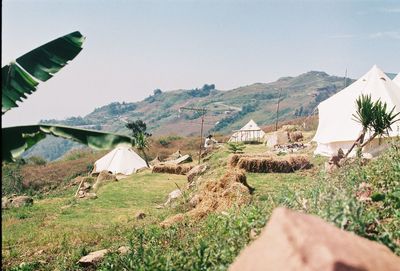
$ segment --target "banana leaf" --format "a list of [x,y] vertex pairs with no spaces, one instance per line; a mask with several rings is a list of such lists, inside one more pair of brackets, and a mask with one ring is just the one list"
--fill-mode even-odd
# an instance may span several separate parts
[[18,107],[17,102],[22,102],[22,99],[26,99],[28,95],[36,91],[39,81],[47,81],[70,61],[76,57],[82,49],[82,45],[85,39],[79,31],[63,36],[45,44],[25,54],[2,68],[2,114],[15,107]]
[[126,145],[130,146],[134,145],[134,139],[128,136],[120,135],[116,134],[70,127],[53,125],[34,125],[10,127],[2,128],[2,161],[13,161],[25,151],[41,140],[45,138],[46,134],[73,140],[86,145],[97,150],[104,150],[113,148],[119,145]]

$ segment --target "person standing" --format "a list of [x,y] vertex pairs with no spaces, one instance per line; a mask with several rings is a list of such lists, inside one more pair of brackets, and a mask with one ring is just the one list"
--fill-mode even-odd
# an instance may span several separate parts
[[215,144],[219,143],[214,139],[213,140],[212,135],[208,135],[210,136],[206,136],[208,137],[206,138],[204,146],[206,150],[210,150],[213,149],[214,145]]

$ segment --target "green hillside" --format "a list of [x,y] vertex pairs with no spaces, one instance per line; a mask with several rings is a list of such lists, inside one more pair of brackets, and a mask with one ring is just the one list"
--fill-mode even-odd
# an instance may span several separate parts
[[[201,120],[201,113],[185,110],[180,110],[180,107],[200,107],[206,109],[204,133],[213,133],[228,134],[244,125],[249,119],[253,119],[260,125],[267,125],[275,122],[277,101],[281,91],[279,119],[284,120],[311,114],[318,104],[343,88],[345,83],[343,77],[331,76],[324,72],[312,71],[294,77],[284,77],[270,83],[257,83],[226,91],[217,90],[214,85],[205,85],[200,88],[164,92],[158,89],[154,90],[154,94],[139,102],[114,102],[96,109],[91,113],[83,117],[73,117],[63,120],[43,120],[42,123],[62,124],[122,133],[128,133],[124,122],[139,119],[145,120],[150,131],[156,136],[174,134],[185,136],[198,134]],[[56,159],[72,147],[77,147],[77,144],[68,144],[60,139],[45,139],[29,151],[28,155],[38,155],[50,160]],[[51,150],[46,146],[55,144],[66,148],[58,148],[56,152]],[[348,79],[346,84],[350,84],[354,80]]]

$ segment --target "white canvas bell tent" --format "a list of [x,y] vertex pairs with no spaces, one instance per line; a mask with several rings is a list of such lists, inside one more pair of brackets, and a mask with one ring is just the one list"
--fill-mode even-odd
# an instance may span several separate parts
[[264,131],[251,119],[248,123],[239,130],[235,131],[231,137],[230,136],[229,142],[262,142],[265,135]]
[[393,79],[394,84],[395,82],[400,88],[400,73],[396,74],[398,75]]
[[[316,134],[313,139],[318,145],[314,153],[326,156],[336,155],[339,148],[346,152],[352,145],[359,135],[362,129],[361,124],[354,120],[353,114],[356,114],[356,100],[361,94],[370,95],[373,101],[380,99],[382,102],[386,102],[389,110],[395,106],[395,112],[399,112],[400,108],[400,87],[387,77],[384,72],[375,65],[362,77],[352,84],[328,99],[320,103],[318,107],[319,115],[319,124]],[[369,156],[376,156],[384,147],[380,139],[375,139],[363,149],[363,153]],[[388,135],[392,137],[400,134],[399,121],[392,126],[392,130]],[[372,135],[367,133],[364,142]],[[355,150],[352,151],[351,156],[355,154]]]
[[95,162],[93,172],[100,172],[104,170],[112,172],[114,174],[118,174],[129,175],[134,173],[139,169],[147,167],[145,160],[140,157],[132,148],[126,147],[118,147],[113,150]]

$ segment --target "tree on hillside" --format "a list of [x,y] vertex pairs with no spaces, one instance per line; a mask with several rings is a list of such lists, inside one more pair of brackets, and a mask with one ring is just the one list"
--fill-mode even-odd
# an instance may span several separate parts
[[140,151],[141,151],[144,157],[144,158],[148,168],[149,166],[148,159],[146,151],[146,149],[147,151],[149,146],[148,137],[152,136],[153,135],[147,132],[147,127],[146,123],[141,120],[135,120],[137,121],[128,122],[125,127],[132,131],[131,132],[134,142],[135,147]]
[[140,133],[142,133],[146,136],[149,137],[153,135],[147,132],[147,126],[145,122],[139,119],[135,121],[129,122],[125,125],[130,131],[131,129],[132,136],[134,136]]
[[[362,95],[356,100],[357,107],[356,114],[352,114],[356,121],[362,125],[362,130],[359,136],[356,140],[352,146],[348,151],[345,156],[346,157],[348,156],[355,146],[359,146],[360,151],[371,141],[378,136],[381,137],[385,135],[388,135],[391,130],[391,126],[400,119],[396,119],[400,113],[394,113],[395,107],[394,107],[389,111],[387,111],[387,104],[379,100],[373,102],[370,95]],[[373,133],[371,137],[364,143],[365,136],[368,131],[372,131]]]
[[154,96],[162,94],[162,93],[161,89],[155,89],[154,91],[153,89],[153,94]]

